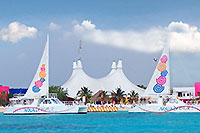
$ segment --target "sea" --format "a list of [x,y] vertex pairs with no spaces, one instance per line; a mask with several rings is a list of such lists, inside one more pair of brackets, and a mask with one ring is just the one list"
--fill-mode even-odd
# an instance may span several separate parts
[[200,132],[200,113],[165,113],[161,114],[147,113],[129,113],[124,111],[122,112],[102,112],[96,113],[92,112],[87,114],[63,114],[41,115],[30,115],[4,116],[1,112],[0,117],[0,132],[12,132],[10,133],[17,132],[88,132],[94,133],[99,132],[106,132],[110,133],[119,132],[174,132]]

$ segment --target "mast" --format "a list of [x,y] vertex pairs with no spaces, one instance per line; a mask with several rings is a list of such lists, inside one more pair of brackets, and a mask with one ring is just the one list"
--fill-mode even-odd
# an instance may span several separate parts
[[47,93],[47,99],[49,96],[49,34],[47,34],[47,40],[46,44],[47,48],[47,57],[48,55],[47,60],[47,76],[48,82],[47,83],[47,87],[46,92],[47,90],[46,95]]

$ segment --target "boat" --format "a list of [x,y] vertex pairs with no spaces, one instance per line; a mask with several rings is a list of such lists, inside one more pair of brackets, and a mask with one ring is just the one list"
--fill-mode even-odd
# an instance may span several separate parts
[[[6,108],[4,115],[28,115],[49,114],[77,114],[79,110],[79,107],[77,106],[65,106],[59,99],[55,98],[38,98],[40,99],[35,98],[33,102],[30,104],[23,103],[19,104]],[[28,100],[26,99],[22,100],[20,101],[23,101]]]
[[49,37],[47,34],[47,40],[45,48],[39,66],[35,75],[26,93],[23,97],[20,97],[12,99],[10,106],[5,109],[4,115],[23,115],[42,114],[70,114],[87,113],[87,106],[81,105],[70,105],[68,106],[63,103],[57,98],[53,97],[49,97]]
[[162,54],[158,63],[151,79],[143,95],[139,98],[139,103],[135,104],[134,103],[129,111],[130,113],[135,112],[148,112],[157,113],[176,112],[200,112],[200,106],[198,105],[190,105],[183,102],[176,97],[175,97],[171,95],[170,84],[170,68],[169,47],[170,47],[169,43],[167,43],[163,50]]

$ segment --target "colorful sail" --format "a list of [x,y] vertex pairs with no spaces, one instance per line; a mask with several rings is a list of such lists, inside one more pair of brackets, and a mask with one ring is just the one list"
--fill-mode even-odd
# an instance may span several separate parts
[[146,90],[144,94],[147,95],[163,95],[167,94],[166,95],[170,93],[170,73],[169,56],[169,44],[167,44],[164,49],[159,61],[152,77]]
[[45,48],[39,65],[36,73],[26,93],[24,97],[22,98],[27,98],[29,99],[34,98],[38,98],[42,96],[48,96],[49,84],[49,37],[47,34],[47,40]]

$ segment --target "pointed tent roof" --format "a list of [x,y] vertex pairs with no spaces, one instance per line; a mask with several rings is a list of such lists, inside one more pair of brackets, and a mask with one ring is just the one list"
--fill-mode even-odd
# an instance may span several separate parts
[[134,91],[140,94],[141,94],[145,91],[135,85],[130,81],[128,79],[125,75],[122,69],[122,60],[119,60],[117,66],[115,61],[114,60],[112,64],[110,73],[106,76],[102,78],[98,79],[93,78],[89,76],[83,71],[82,67],[81,60],[78,60],[77,67],[74,66],[76,66],[76,62],[73,62],[73,71],[71,76],[67,82],[62,85],[63,88],[68,88],[68,92],[70,97],[76,97],[77,92],[81,89],[80,88],[84,86],[89,88],[94,93],[98,92],[100,90],[111,91],[117,88],[117,87],[121,87],[126,93],[128,93],[132,90],[136,90]]
[[117,68],[116,61],[114,60],[111,67],[111,71],[107,74],[108,75],[100,79],[101,80],[106,80],[107,78],[108,77],[109,77],[115,72]]
[[109,91],[115,90],[116,88],[121,87],[121,89],[125,91],[127,93],[128,93],[133,90],[138,93],[141,94],[143,94],[144,90],[140,88],[135,85],[128,79],[124,73],[122,67],[123,69],[122,65],[122,61],[121,58],[118,62],[116,70],[111,74],[110,74],[104,78],[100,79],[103,85],[104,89],[104,90]]
[[76,62],[73,62],[73,68],[74,68],[71,76],[67,82],[62,85],[63,88],[67,88],[68,89],[68,93],[70,97],[76,97],[77,92],[82,88],[80,87],[88,87],[88,89],[89,89],[94,93],[98,92],[97,91],[102,89],[101,84],[100,82],[99,82],[95,79],[89,76],[83,71],[82,66],[81,60],[78,60],[77,64],[77,68],[76,66]]

